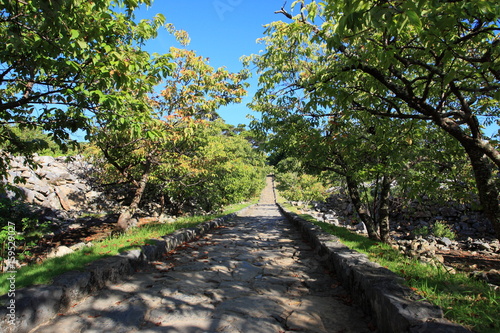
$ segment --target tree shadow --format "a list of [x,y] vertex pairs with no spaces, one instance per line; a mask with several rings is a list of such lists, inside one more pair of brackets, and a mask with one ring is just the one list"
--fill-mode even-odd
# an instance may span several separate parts
[[323,267],[310,246],[301,240],[301,236],[287,220],[278,213],[275,204],[260,204],[255,207],[256,216],[240,216],[235,218],[225,227],[212,230],[204,236],[171,252],[162,258],[118,284],[114,284],[96,293],[36,332],[47,332],[72,323],[82,330],[108,330],[116,332],[130,332],[139,330],[143,332],[264,332],[293,331],[335,332],[354,327],[357,332],[369,332],[369,319],[353,304],[349,296],[335,278],[335,274]]

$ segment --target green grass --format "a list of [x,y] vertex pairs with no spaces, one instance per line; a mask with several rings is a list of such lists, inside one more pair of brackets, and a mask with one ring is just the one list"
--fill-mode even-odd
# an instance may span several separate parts
[[[143,245],[150,243],[151,239],[159,238],[182,228],[192,227],[204,222],[238,211],[251,204],[255,203],[258,199],[254,199],[251,203],[246,203],[228,206],[224,211],[218,214],[192,216],[179,218],[175,222],[163,224],[158,223],[142,225],[141,227],[133,228],[122,234],[117,235],[95,243],[92,247],[87,247],[62,257],[48,259],[39,264],[34,264],[23,267],[17,270],[15,277],[16,289],[39,284],[49,284],[57,276],[65,272],[73,270],[83,270],[87,264],[98,259],[119,254],[126,251],[139,248]],[[0,295],[6,294],[9,290],[9,281],[6,279],[12,274],[6,273],[0,274]]]
[[[350,248],[366,255],[373,261],[403,277],[409,287],[430,302],[441,307],[445,313],[445,317],[479,333],[495,333],[500,332],[500,292],[494,290],[485,283],[468,277],[465,273],[450,274],[445,267],[425,264],[403,255],[389,245],[373,241],[364,236],[353,233],[344,228],[321,222],[308,215],[299,214],[300,217],[314,223],[325,231],[338,237],[341,242]],[[297,212],[296,208],[285,204],[286,208],[291,211]]]

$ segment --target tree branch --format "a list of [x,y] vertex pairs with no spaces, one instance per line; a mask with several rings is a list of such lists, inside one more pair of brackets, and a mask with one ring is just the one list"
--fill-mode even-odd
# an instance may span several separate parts
[[59,93],[65,90],[66,89],[62,89],[58,90],[50,91],[49,92],[37,94],[30,97],[25,97],[21,98],[16,101],[9,102],[5,103],[0,103],[0,111],[10,110],[11,109],[16,108],[29,103],[39,98]]

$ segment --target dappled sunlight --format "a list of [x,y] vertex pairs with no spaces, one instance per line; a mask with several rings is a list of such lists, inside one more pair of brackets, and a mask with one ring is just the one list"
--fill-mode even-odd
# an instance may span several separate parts
[[335,274],[322,266],[308,244],[303,242],[300,235],[279,212],[275,203],[260,203],[246,210],[223,226],[215,229],[193,242],[185,243],[121,283],[114,284],[72,307],[67,314],[58,318],[34,332],[48,332],[73,322],[73,327],[101,330],[113,327],[114,331],[127,332],[139,329],[145,332],[265,332],[295,331],[330,332],[372,332],[370,320],[359,308],[353,306],[352,299],[336,279]]

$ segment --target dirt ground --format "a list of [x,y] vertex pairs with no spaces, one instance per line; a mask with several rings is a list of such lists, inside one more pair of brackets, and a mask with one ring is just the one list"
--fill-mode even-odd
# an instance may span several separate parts
[[467,272],[478,271],[488,271],[493,269],[500,270],[500,254],[496,254],[491,256],[487,256],[476,252],[468,251],[453,250],[451,251],[442,251],[436,253],[443,256],[445,260],[445,265],[450,266],[458,270]]

